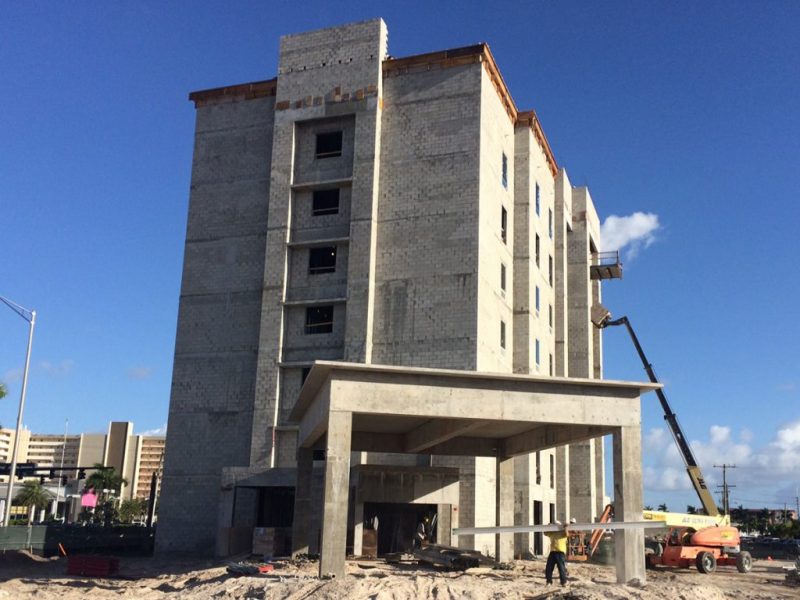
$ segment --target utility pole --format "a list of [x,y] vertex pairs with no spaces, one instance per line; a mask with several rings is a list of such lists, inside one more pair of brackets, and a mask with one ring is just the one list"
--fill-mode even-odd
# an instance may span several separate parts
[[727,480],[727,469],[731,469],[736,468],[736,465],[732,465],[724,463],[721,465],[712,465],[716,468],[721,468],[723,471],[723,482],[722,486],[716,486],[722,488],[723,498],[723,506],[724,514],[729,515],[729,489],[737,486],[733,485],[728,485]]

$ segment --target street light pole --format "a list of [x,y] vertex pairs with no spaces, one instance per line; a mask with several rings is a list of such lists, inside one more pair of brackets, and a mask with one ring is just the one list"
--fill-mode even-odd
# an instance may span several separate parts
[[15,436],[12,453],[12,461],[7,490],[6,499],[5,514],[3,520],[3,526],[8,527],[11,513],[15,476],[16,478],[17,457],[20,439],[30,362],[33,335],[36,317],[36,311],[26,309],[4,297],[0,296],[0,300],[29,323],[29,332],[25,364],[18,413]]

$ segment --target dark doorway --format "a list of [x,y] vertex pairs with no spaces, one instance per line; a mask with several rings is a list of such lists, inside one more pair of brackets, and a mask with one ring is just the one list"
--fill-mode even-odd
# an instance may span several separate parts
[[294,496],[295,491],[293,487],[268,487],[260,489],[260,493],[256,527],[291,527],[293,522]]
[[427,518],[428,542],[436,542],[437,505],[431,504],[369,503],[364,503],[364,522],[371,527],[377,522],[377,556],[395,552],[409,552],[413,547],[413,540],[419,524]]
[[[543,553],[543,534],[539,531],[534,534],[533,555],[541,556]],[[542,524],[543,512],[543,501],[534,501],[534,525],[538,525]]]

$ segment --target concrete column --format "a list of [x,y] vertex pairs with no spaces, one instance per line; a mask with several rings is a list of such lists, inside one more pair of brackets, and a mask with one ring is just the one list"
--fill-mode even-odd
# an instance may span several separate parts
[[[557,519],[563,523],[568,522],[571,513],[570,492],[570,471],[569,466],[570,446],[560,446],[555,449],[556,459],[556,471],[555,475],[556,487],[556,511]],[[545,514],[543,518],[544,523],[549,523],[549,516]]]
[[[496,481],[497,499],[497,526],[512,526],[514,522],[514,466],[512,457],[506,458],[498,457]],[[502,533],[497,535],[496,542],[496,559],[500,562],[508,562],[513,560],[514,548],[514,535],[510,533]]]
[[[614,506],[615,510],[615,521],[642,521],[643,493],[641,440],[640,426],[620,427],[613,435]],[[615,532],[615,546],[617,581],[623,584],[635,579],[645,582],[644,529],[620,530]]]
[[352,425],[352,413],[348,412],[331,411],[328,416],[328,428],[327,432],[322,537],[322,543],[319,573],[320,577],[333,576],[343,578],[346,573],[345,569],[349,484],[350,456]]
[[570,494],[570,510],[569,517],[573,517],[580,522],[592,522],[597,515],[596,510],[597,503],[596,474],[596,460],[595,439],[572,444],[569,448]]
[[294,511],[292,537],[292,556],[309,553],[309,544],[313,464],[313,449],[299,447],[297,453],[297,478],[295,488]]
[[567,260],[569,232],[572,226],[572,187],[565,171],[561,169],[558,174],[555,181],[554,216],[555,223],[554,254],[555,284],[555,368],[554,372],[556,376],[566,377],[568,373],[568,273]]
[[[538,455],[541,461],[541,454],[533,453],[532,454],[516,456],[514,462],[515,481],[514,504],[514,525],[521,526],[533,523],[531,488],[535,480],[535,462]],[[531,550],[531,533],[516,533],[514,537],[514,555],[519,556]]]
[[595,463],[595,467],[594,471],[595,477],[595,485],[594,483],[596,498],[595,512],[598,519],[601,516],[605,508],[606,501],[605,480],[605,437],[600,437],[594,439],[595,445],[595,453],[594,457]]
[[357,556],[361,556],[363,552],[364,519],[364,503],[359,499],[357,494],[355,501],[354,508],[353,531],[353,555]]
[[436,532],[437,532],[435,543],[442,545],[451,545],[451,539],[452,521],[451,517],[452,513],[452,504],[438,504],[437,507],[438,520]]

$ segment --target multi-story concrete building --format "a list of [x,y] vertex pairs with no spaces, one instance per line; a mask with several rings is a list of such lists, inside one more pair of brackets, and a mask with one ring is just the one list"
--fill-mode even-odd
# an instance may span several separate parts
[[[197,115],[190,198],[157,548],[162,551],[211,549],[224,553],[246,548],[253,526],[291,526],[299,425],[290,415],[314,360],[560,377],[601,378],[601,333],[590,325],[589,311],[600,295],[599,280],[617,273],[618,264],[602,269],[593,260],[600,247],[598,218],[587,188],[574,187],[557,163],[535,112],[518,110],[486,44],[401,58],[388,55],[386,25],[380,19],[281,38],[277,78],[192,93]],[[363,528],[377,517],[382,531],[394,531],[406,543],[421,515],[435,513],[441,525],[438,540],[451,541],[443,524],[494,525],[496,517],[496,458],[415,454],[413,443],[406,454],[359,452],[352,456],[350,546],[357,555],[362,550]],[[591,521],[605,504],[602,439],[514,457],[514,519],[518,524],[543,523],[572,516]],[[514,541],[517,553],[546,551],[540,535],[519,534]],[[494,552],[494,536],[463,535],[456,543]],[[317,459],[312,496],[321,497],[321,463]],[[391,549],[379,534],[378,551]]]
[[[35,463],[45,477],[45,485],[54,492],[59,492],[59,502],[65,502],[68,495],[80,493],[83,484],[79,479],[78,467],[90,467],[95,464],[112,467],[126,479],[127,484],[123,485],[120,496],[123,500],[149,497],[153,472],[159,472],[162,464],[165,440],[165,436],[134,435],[131,422],[110,422],[107,434],[97,433],[88,433],[70,435],[33,433],[27,429],[21,429],[17,463]],[[15,433],[14,429],[0,429],[0,463],[10,463]],[[67,470],[58,472],[56,477],[51,479],[45,469],[59,469],[63,468]],[[8,476],[0,476],[0,483],[7,483]],[[66,485],[60,485],[61,474],[66,478]]]
[[163,462],[165,443],[165,436],[143,436],[136,436],[136,455],[134,472],[131,481],[131,497],[149,499],[153,475],[156,474],[156,495],[160,494],[161,472]]

